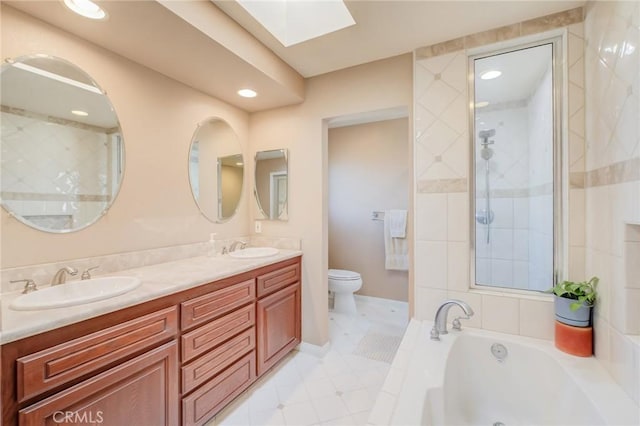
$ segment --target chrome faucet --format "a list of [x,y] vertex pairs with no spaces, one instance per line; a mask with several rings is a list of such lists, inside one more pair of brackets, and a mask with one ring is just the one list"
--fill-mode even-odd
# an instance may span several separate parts
[[450,308],[455,305],[459,306],[463,310],[466,317],[457,317],[453,322],[453,328],[457,330],[461,329],[460,319],[468,319],[475,314],[474,313],[471,307],[466,302],[455,299],[451,299],[443,302],[439,307],[436,313],[433,327],[431,331],[431,340],[440,340],[440,334],[447,334],[447,316]]
[[77,275],[78,271],[76,268],[71,268],[73,267],[66,266],[57,271],[55,275],[53,277],[51,281],[51,286],[53,286],[63,284],[66,282],[66,274],[73,276]]
[[240,248],[243,249],[246,247],[247,243],[239,240],[235,240],[230,246],[228,250],[229,253],[234,251],[236,250],[238,245],[240,245]]

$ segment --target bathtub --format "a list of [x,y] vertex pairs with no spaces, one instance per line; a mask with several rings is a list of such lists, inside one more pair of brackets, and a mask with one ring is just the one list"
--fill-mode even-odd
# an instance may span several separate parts
[[557,351],[552,342],[468,328],[441,336],[441,342],[428,339],[433,322],[412,320],[409,326],[369,419],[370,425],[507,425],[640,425],[640,409],[612,379],[595,358],[576,357]]

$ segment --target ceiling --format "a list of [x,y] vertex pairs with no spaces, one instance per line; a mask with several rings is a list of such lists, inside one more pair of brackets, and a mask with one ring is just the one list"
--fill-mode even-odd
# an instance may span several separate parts
[[475,33],[582,6],[586,1],[556,1],[534,0],[499,1],[413,0],[350,0],[344,1],[355,20],[356,25],[286,48],[269,33],[247,12],[237,2],[228,0],[211,0],[221,9],[303,76],[309,77],[413,51],[417,48]]
[[[419,47],[581,6],[585,1],[403,1],[399,0],[385,1],[360,0],[345,2],[357,24],[325,36],[285,48],[233,0],[141,0],[95,0],[109,11],[109,20],[102,22],[95,22],[76,16],[65,8],[60,1],[3,0],[2,5],[8,5],[226,102],[249,112],[264,110],[302,102],[304,98],[304,78],[409,52]],[[244,86],[258,90],[259,96],[252,99],[240,98],[235,92]]]

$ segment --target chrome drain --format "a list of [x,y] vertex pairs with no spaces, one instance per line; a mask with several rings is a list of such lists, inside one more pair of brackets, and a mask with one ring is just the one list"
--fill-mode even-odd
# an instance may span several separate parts
[[499,422],[495,422],[494,421],[493,426],[507,426],[503,423],[498,421]]
[[[499,362],[503,363],[508,355],[508,351],[507,348],[503,345],[499,343],[494,343],[491,347],[491,351],[494,356],[498,361]],[[496,422],[493,426],[504,426],[504,424],[500,422]]]

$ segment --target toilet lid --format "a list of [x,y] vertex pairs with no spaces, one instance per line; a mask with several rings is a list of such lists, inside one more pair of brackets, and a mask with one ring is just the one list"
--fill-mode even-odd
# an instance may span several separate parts
[[356,280],[361,278],[359,273],[347,270],[335,269],[330,269],[328,272],[328,277],[333,279],[348,280]]

